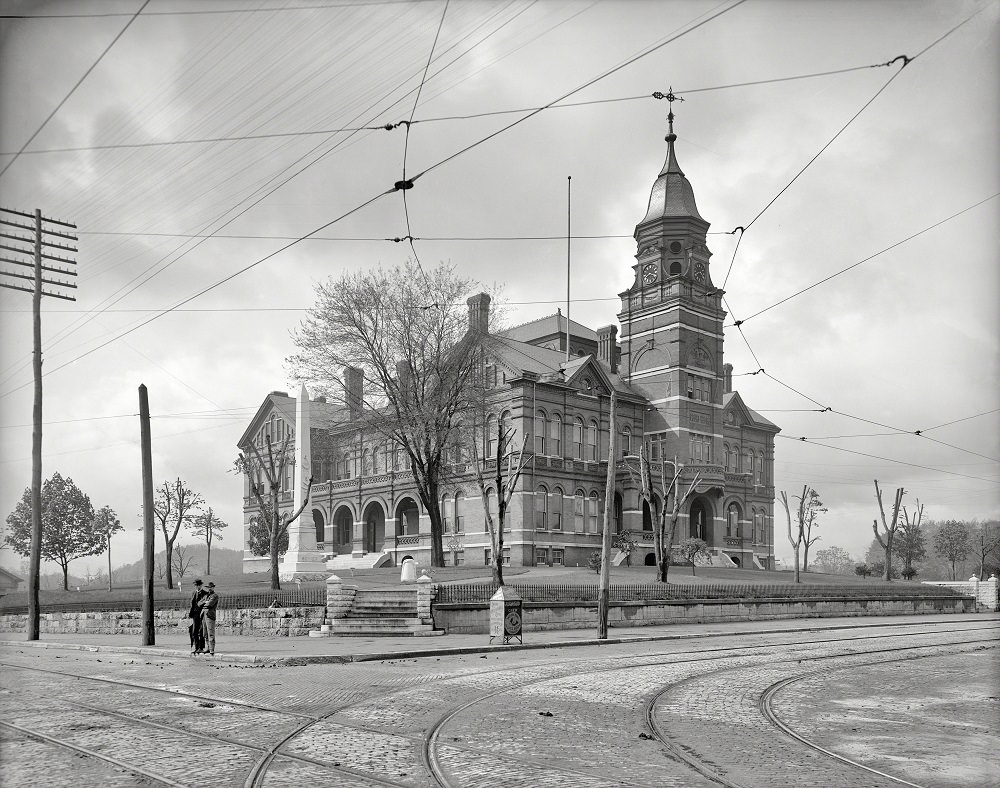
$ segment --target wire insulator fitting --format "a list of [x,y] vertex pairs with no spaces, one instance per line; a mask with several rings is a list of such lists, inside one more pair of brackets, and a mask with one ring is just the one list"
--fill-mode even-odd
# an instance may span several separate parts
[[412,189],[414,186],[413,180],[400,180],[402,181],[397,181],[394,185],[395,190],[405,190]]

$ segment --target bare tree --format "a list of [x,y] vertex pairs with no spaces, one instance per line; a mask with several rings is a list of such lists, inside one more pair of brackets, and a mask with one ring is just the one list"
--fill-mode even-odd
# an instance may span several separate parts
[[177,544],[172,551],[170,559],[172,568],[177,574],[179,578],[183,578],[189,569],[194,559],[194,555],[189,555],[187,548],[181,544]]
[[190,523],[197,508],[203,503],[202,496],[188,487],[185,481],[178,477],[173,483],[165,481],[157,488],[154,504],[154,517],[159,525],[164,538],[166,555],[165,560],[165,570],[168,589],[173,589],[173,567],[172,554],[175,541],[182,527]]
[[104,538],[107,553],[108,569],[108,591],[113,590],[112,575],[112,561],[111,544],[112,536],[116,533],[124,530],[124,526],[120,522],[115,512],[108,506],[104,506],[95,513],[94,524],[94,531],[102,534]]
[[[657,565],[656,576],[659,582],[667,582],[672,551],[681,510],[701,479],[697,472],[682,495],[678,494],[684,466],[678,462],[676,455],[673,461],[662,460],[658,465],[655,477],[652,465],[648,458],[649,452],[648,446],[642,444],[637,460],[639,475],[637,480],[631,462],[626,463],[629,473],[638,485],[640,495],[656,518],[656,526],[654,530],[654,553]],[[668,483],[666,468],[668,464],[672,466],[673,472]],[[663,503],[658,507],[656,501],[658,496]]]
[[818,533],[813,536],[813,531],[818,529],[817,519],[819,514],[827,512],[816,490],[811,487],[808,492],[808,497],[804,509],[803,537],[802,542],[802,571],[808,572],[809,548],[821,538]]
[[986,572],[987,560],[995,556],[1000,558],[1000,523],[993,521],[979,522],[973,522],[973,541],[975,550],[979,560],[979,575],[981,580],[986,580]]
[[794,531],[787,493],[782,490],[780,494],[783,506],[786,512],[788,538],[794,553],[794,583],[800,583],[800,549],[805,537],[804,529],[807,517],[806,504],[809,499],[808,495],[809,489],[808,485],[804,485],[802,494],[794,499],[799,501],[796,516],[796,523]]
[[904,579],[911,580],[917,573],[913,566],[913,562],[923,559],[926,554],[923,531],[921,525],[924,507],[917,498],[916,509],[913,513],[912,517],[906,506],[902,506],[903,520],[893,543],[893,550],[895,554],[903,559],[903,569],[901,574]]
[[229,525],[215,516],[211,506],[194,518],[192,530],[193,535],[200,537],[206,542],[207,550],[206,568],[205,573],[211,575],[211,548],[214,540],[223,541],[220,531]]
[[284,517],[280,511],[280,495],[286,475],[286,467],[292,458],[292,433],[288,432],[276,451],[272,445],[270,434],[265,434],[265,447],[266,453],[262,453],[255,443],[251,442],[249,455],[241,451],[235,463],[235,469],[247,476],[251,493],[256,500],[259,512],[258,522],[267,529],[272,590],[281,590],[278,568],[279,547],[288,532],[288,526],[301,515],[309,502],[313,478],[309,478],[305,495],[299,509]]
[[[494,456],[480,462],[477,438],[474,431],[471,441],[476,477],[481,494],[487,527],[490,536],[492,549],[491,564],[495,584],[504,586],[503,573],[503,549],[506,512],[522,472],[530,456],[524,450],[528,434],[523,435],[519,449],[512,448],[516,430],[503,419],[496,419],[496,436]],[[497,513],[495,519],[491,509],[491,493],[497,497]],[[490,470],[494,473],[487,485],[486,472]]]
[[[477,308],[475,321],[462,309],[461,300],[474,283],[456,275],[453,266],[442,264],[428,271],[411,262],[390,270],[350,273],[316,286],[316,303],[293,337],[299,352],[287,361],[295,378],[314,383],[329,397],[342,400],[357,413],[354,420],[360,428],[402,448],[409,457],[416,492],[431,521],[431,566],[444,566],[440,488],[447,447],[454,443],[462,413],[475,402],[476,378],[482,367],[482,349],[489,341],[488,319],[490,298],[483,293],[468,301]],[[369,384],[361,397],[331,375],[332,371],[359,369]]]
[[897,488],[891,515],[891,521],[887,522],[880,489],[877,480],[875,480],[876,497],[879,507],[882,524],[883,532],[879,532],[879,522],[876,518],[873,522],[873,530],[877,539],[885,554],[883,576],[883,580],[890,581],[892,574],[891,560],[893,549],[893,540],[900,526],[901,501],[905,493],[904,487]]

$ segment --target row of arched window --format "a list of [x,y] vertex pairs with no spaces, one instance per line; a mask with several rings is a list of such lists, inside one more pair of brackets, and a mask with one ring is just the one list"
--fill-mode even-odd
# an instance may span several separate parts
[[273,447],[277,447],[283,442],[286,437],[291,437],[293,431],[289,425],[281,418],[275,414],[272,414],[269,420],[263,424],[254,439],[254,442],[258,447],[263,449],[266,445],[268,438]]
[[[561,486],[548,487],[541,483],[535,490],[535,527],[540,530],[563,531],[595,534],[599,532],[599,493],[592,489],[589,494],[582,488],[577,488],[572,496],[566,495]],[[466,529],[463,491],[442,495],[442,517],[445,534],[463,533]],[[495,522],[498,515],[498,498],[493,488],[487,488],[487,503],[488,509]]]
[[[565,421],[558,412],[547,413],[541,409],[537,409],[534,416],[534,454],[542,456],[562,457],[590,461],[597,461],[605,456],[607,444],[606,433],[602,435],[597,421],[577,416]],[[630,426],[624,425],[619,433],[617,451],[619,458],[632,453],[632,434]]]
[[725,472],[750,474],[754,484],[762,485],[767,484],[767,467],[763,450],[755,453],[752,449],[746,449],[741,452],[739,446],[731,446],[724,443],[723,448],[725,463]]
[[322,481],[355,478],[359,476],[369,476],[387,473],[391,470],[399,471],[410,467],[411,462],[405,451],[399,446],[391,447],[383,443],[382,445],[346,450],[327,458],[313,458],[313,474],[315,480]]
[[[753,530],[749,534],[754,544],[767,544],[766,519],[766,510],[751,507],[749,527]],[[743,538],[742,510],[737,503],[730,503],[726,513],[726,537]]]

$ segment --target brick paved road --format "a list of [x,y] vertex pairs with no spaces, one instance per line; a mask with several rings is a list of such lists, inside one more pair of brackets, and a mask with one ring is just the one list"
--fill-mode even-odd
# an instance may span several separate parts
[[[32,738],[7,726],[0,726],[0,782],[5,786],[242,785],[268,751],[287,739],[263,773],[261,785],[413,786],[644,786],[700,786],[717,784],[710,777],[745,786],[875,786],[896,784],[803,745],[775,727],[762,712],[761,697],[776,682],[795,679],[774,694],[770,708],[789,728],[828,750],[922,786],[982,786],[990,784],[989,759],[1000,747],[994,720],[998,695],[994,622],[953,624],[936,618],[919,626],[744,636],[737,645],[722,638],[348,664],[271,668],[220,665],[197,660],[144,658],[10,648],[1,651],[0,720],[119,761],[117,765]],[[654,738],[647,717],[663,740]]]

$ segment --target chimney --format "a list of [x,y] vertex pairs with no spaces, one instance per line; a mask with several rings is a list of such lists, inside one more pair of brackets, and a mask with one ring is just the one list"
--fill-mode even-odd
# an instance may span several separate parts
[[733,365],[728,363],[723,365],[724,393],[732,393],[732,377]]
[[607,364],[611,369],[612,373],[617,373],[618,369],[617,360],[617,327],[613,325],[609,325],[597,329],[598,345],[598,356],[599,360]]
[[345,376],[344,383],[346,404],[349,412],[349,416],[352,421],[360,419],[362,414],[363,402],[363,395],[364,373],[362,369],[350,366],[345,368]]
[[469,329],[484,334],[489,334],[489,316],[491,297],[485,293],[481,293],[467,299],[467,303],[469,308]]

